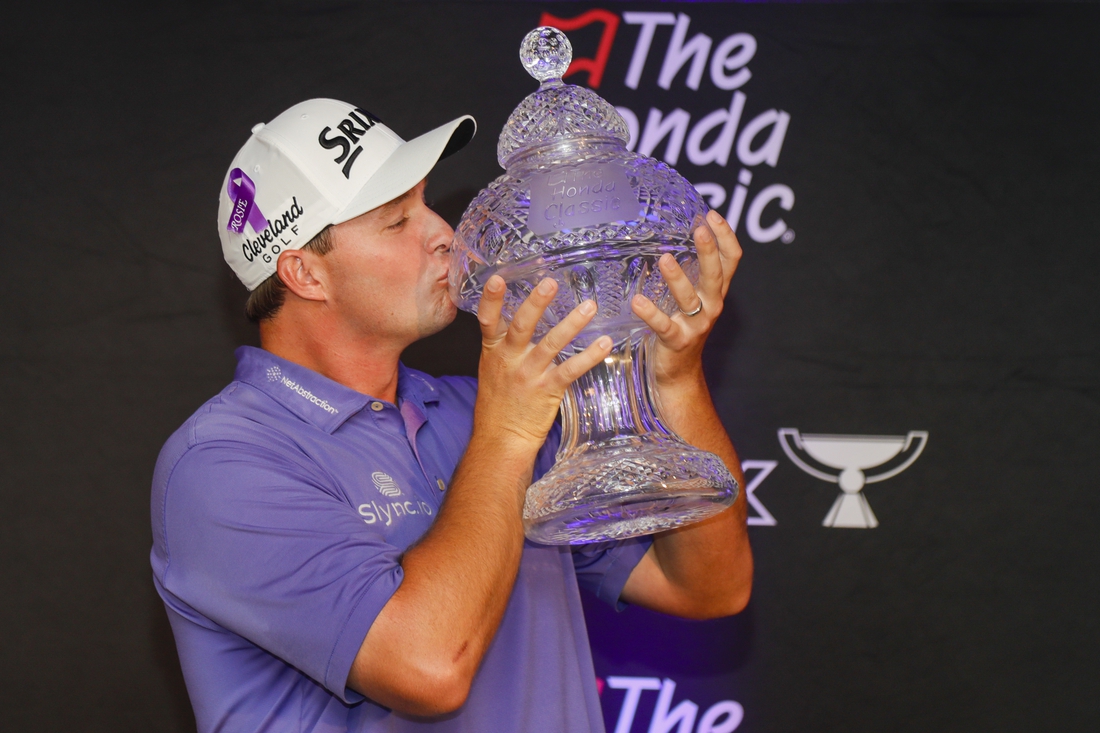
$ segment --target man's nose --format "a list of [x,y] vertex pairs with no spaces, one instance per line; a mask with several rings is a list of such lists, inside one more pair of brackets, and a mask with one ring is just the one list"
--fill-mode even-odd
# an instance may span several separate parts
[[434,253],[449,253],[455,232],[445,220],[433,211],[432,214],[433,220],[429,239],[430,245],[430,250]]

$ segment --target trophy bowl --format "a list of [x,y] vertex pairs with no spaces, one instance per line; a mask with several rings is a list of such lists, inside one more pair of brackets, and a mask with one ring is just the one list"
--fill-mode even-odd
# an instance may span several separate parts
[[627,150],[628,134],[625,122],[612,106],[592,91],[560,81],[572,58],[569,41],[559,29],[540,27],[528,34],[520,49],[521,62],[542,85],[514,110],[498,140],[498,160],[505,171],[471,202],[455,231],[450,276],[451,296],[459,308],[476,313],[484,285],[496,273],[507,283],[503,314],[507,320],[541,280],[550,276],[559,283],[558,292],[535,331],[536,341],[585,299],[595,300],[598,314],[558,358],[564,360],[606,334],[614,341],[610,356],[572,384],[562,401],[562,437],[555,466],[527,490],[523,515],[527,538],[545,544],[578,544],[644,535],[702,520],[732,505],[740,488],[719,457],[689,445],[665,425],[647,357],[655,336],[630,308],[631,297],[640,292],[670,315],[678,308],[657,268],[659,257],[669,252],[694,282],[699,274],[692,232],[704,223],[707,206],[692,185],[666,164]]

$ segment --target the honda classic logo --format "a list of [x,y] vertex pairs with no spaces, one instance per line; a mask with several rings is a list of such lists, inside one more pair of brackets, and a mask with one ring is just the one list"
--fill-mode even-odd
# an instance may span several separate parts
[[[690,33],[691,17],[684,13],[626,11],[620,15],[605,9],[594,9],[572,18],[560,18],[544,11],[538,24],[570,31],[596,24],[604,26],[595,53],[590,57],[575,57],[564,77],[586,71],[588,84],[613,102],[617,95],[603,75],[621,24],[637,30],[626,75],[622,82],[625,96],[653,84],[657,88],[648,95],[656,105],[645,111],[616,106],[631,132],[628,148],[677,166],[683,153],[690,164],[701,169],[698,173],[689,171],[689,177],[713,209],[725,208],[725,217],[733,228],[757,243],[794,242],[795,232],[780,215],[793,209],[796,194],[786,183],[771,182],[792,119],[789,113],[777,107],[760,111],[744,91],[753,77],[749,65],[759,49],[755,36],[741,31],[724,35],[721,28],[706,28],[714,34]],[[729,98],[714,109],[715,97],[722,101],[729,92]],[[713,101],[692,103],[696,96]],[[673,102],[665,93],[671,90],[676,95]]]

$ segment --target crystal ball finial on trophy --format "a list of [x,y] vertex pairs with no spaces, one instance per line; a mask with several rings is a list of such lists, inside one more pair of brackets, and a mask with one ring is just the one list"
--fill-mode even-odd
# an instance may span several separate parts
[[647,357],[654,341],[650,329],[631,311],[630,299],[640,292],[670,315],[678,308],[656,266],[661,255],[670,252],[693,281],[699,275],[692,235],[708,208],[692,185],[664,163],[627,150],[627,125],[612,106],[592,91],[560,81],[571,60],[570,42],[560,30],[543,26],[528,34],[520,48],[521,63],[542,85],[519,104],[503,128],[498,143],[498,160],[506,172],[487,186],[469,205],[456,230],[450,277],[451,295],[460,308],[475,313],[485,282],[496,273],[508,283],[503,312],[508,320],[541,279],[553,277],[560,287],[534,334],[537,340],[585,299],[597,302],[598,314],[559,357],[562,361],[606,334],[614,340],[611,355],[571,385],[562,402],[562,439],[554,467],[528,489],[524,509],[525,532],[531,540],[546,544],[575,544],[644,535],[701,520],[731,506],[740,488],[719,457],[689,445],[669,429],[662,417]]

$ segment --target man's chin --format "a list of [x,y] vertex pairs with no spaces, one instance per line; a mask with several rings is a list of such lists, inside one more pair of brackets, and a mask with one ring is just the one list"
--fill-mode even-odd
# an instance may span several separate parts
[[433,317],[422,319],[421,324],[419,338],[422,339],[440,332],[454,321],[457,315],[457,308],[447,297],[444,302],[440,307]]

